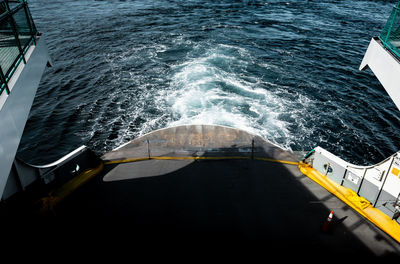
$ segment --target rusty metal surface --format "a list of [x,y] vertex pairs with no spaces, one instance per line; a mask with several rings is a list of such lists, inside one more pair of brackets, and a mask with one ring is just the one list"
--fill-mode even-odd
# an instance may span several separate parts
[[164,156],[214,156],[218,155],[237,156],[249,156],[253,153],[254,156],[297,161],[297,159],[293,153],[285,150],[265,140],[260,137],[238,129],[221,126],[209,125],[189,125],[168,128],[155,131],[133,140],[119,148],[103,155],[102,159],[106,161],[129,159],[151,156],[157,157]]

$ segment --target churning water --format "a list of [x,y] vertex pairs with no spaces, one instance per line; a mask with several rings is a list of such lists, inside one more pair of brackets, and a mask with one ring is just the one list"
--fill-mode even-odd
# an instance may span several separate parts
[[301,0],[273,1],[151,0],[122,1],[112,0],[64,0],[60,1],[30,0],[30,8],[38,29],[44,33],[54,65],[43,77],[22,139],[19,156],[32,163],[47,163],[84,144],[98,153],[102,153],[155,129],[184,124],[216,124],[245,129],[287,149],[307,151],[317,146],[321,146],[349,161],[359,164],[375,163],[400,149],[398,132],[400,127],[399,111],[371,72],[360,72],[358,68],[372,36],[379,35],[395,1],[327,0],[311,1]]

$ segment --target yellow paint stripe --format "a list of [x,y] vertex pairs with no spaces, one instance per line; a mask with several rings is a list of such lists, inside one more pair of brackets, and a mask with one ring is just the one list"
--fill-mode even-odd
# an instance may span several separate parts
[[301,172],[320,185],[351,207],[360,214],[378,227],[392,237],[397,241],[400,242],[400,225],[378,209],[373,207],[365,198],[358,196],[355,192],[348,188],[342,186],[334,182],[327,177],[323,175],[317,171],[309,165],[304,163],[299,163],[299,168]]
[[134,162],[138,161],[149,160],[149,158],[147,157],[145,158],[134,158],[130,159],[116,160],[104,162],[104,165],[116,164],[123,163]]
[[[41,209],[43,211],[50,211],[54,213],[54,208],[57,204],[68,196],[74,191],[89,180],[102,171],[104,165],[117,164],[124,163],[135,162],[153,159],[154,160],[233,160],[244,159],[248,160],[252,157],[238,156],[232,156],[210,157],[198,156],[194,157],[188,156],[190,157],[145,157],[128,159],[109,161],[102,163],[96,168],[87,170],[81,174],[74,178],[69,181],[59,188],[54,190],[49,193],[49,195],[40,199]],[[274,162],[293,165],[298,165],[298,162],[286,161],[260,157],[254,157],[255,160],[260,160],[270,162]]]
[[[108,161],[104,162],[105,165],[116,164],[134,162],[146,160],[200,160],[229,160],[244,159],[248,160],[252,158],[251,157],[239,156],[232,156],[210,157],[198,156],[194,157],[190,156],[184,157],[170,157],[167,156],[163,157],[151,157],[139,158],[127,159]],[[298,165],[299,163],[297,162],[281,160],[267,158],[259,157],[254,157],[255,160],[259,160],[263,161],[280,163],[292,165]]]
[[254,159],[259,160],[271,162],[281,163],[285,164],[294,165],[299,165],[299,162],[288,161],[282,160],[273,159],[267,158],[258,157],[254,157]]

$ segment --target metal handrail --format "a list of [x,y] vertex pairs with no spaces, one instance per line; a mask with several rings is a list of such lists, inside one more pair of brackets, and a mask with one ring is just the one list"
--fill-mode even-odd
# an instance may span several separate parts
[[[400,45],[395,45],[394,42],[400,42],[400,33],[399,35],[400,29],[400,0],[393,8],[391,14],[388,19],[379,37],[382,43],[384,48],[386,48],[399,58],[400,58]],[[393,29],[394,25],[398,26],[394,28]]]
[[[16,47],[19,53],[12,57],[6,59],[13,62],[5,69],[0,60],[0,96],[5,91],[7,95],[10,94],[10,90],[8,86],[8,82],[21,62],[21,61],[26,65],[26,60],[25,55],[30,46],[36,45],[36,39],[37,31],[29,10],[26,0],[15,1],[5,0],[1,0],[0,4],[3,8],[4,12],[0,16],[0,32],[9,36],[6,41],[3,41],[4,46],[1,48],[7,48]],[[21,22],[14,18],[18,15],[23,18],[24,28],[29,30],[29,32],[24,31],[19,28],[17,22]],[[9,2],[18,3],[18,5],[10,9]],[[28,38],[22,38],[25,43],[21,43],[21,35],[28,36]],[[0,38],[0,44],[3,42]],[[24,12],[21,16],[20,12]]]

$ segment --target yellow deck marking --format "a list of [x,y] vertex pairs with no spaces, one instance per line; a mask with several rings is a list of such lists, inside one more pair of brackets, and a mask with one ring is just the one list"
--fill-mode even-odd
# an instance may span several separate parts
[[[102,171],[104,165],[117,164],[125,163],[142,161],[151,159],[154,160],[225,160],[244,159],[248,160],[252,157],[236,156],[232,156],[210,157],[198,156],[194,157],[188,156],[190,157],[144,157],[128,159],[120,160],[109,161],[102,163],[96,168],[87,170],[78,176],[72,179],[63,185],[61,187],[50,192],[48,196],[41,198],[40,203],[43,211],[50,211],[54,212],[54,208],[57,204],[68,196],[76,189],[88,181],[100,172]],[[254,157],[255,160],[260,160],[270,162],[274,162],[287,164],[292,165],[298,165],[298,162],[279,160],[272,159],[260,157]]]
[[400,242],[400,225],[378,209],[373,207],[369,201],[362,197],[358,196],[355,192],[348,188],[342,186],[334,182],[327,177],[323,175],[317,171],[309,165],[304,163],[299,163],[299,168],[301,172],[320,185],[340,199],[355,210],[360,214],[385,232],[397,241]]
[[[373,207],[369,201],[362,197],[358,196],[355,192],[336,183],[331,180],[317,171],[309,165],[301,162],[297,162],[258,157],[254,157],[255,160],[280,163],[292,165],[298,165],[301,172],[320,185],[351,207],[364,217],[395,239],[396,241],[400,242],[400,225],[378,209]],[[41,199],[42,206],[42,210],[54,211],[54,206],[68,196],[76,189],[88,181],[103,170],[103,165],[116,164],[149,160],[151,159],[156,160],[225,160],[244,159],[248,160],[252,157],[234,156],[210,157],[204,157],[200,156],[198,157],[145,157],[129,159],[109,161],[102,163],[96,168],[87,170],[80,175],[72,179],[59,188],[50,192],[48,196]]]

